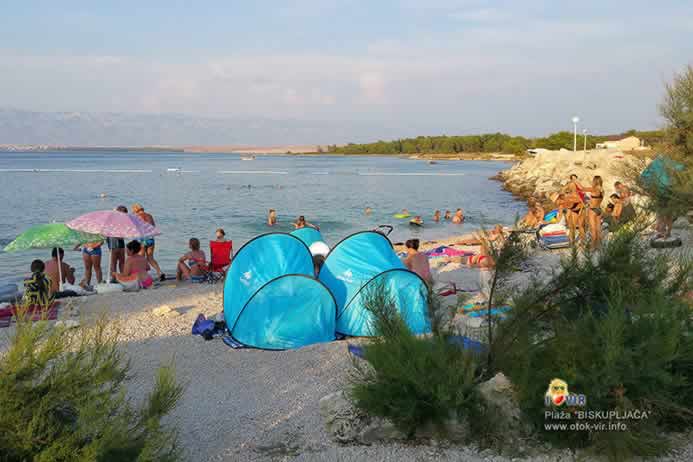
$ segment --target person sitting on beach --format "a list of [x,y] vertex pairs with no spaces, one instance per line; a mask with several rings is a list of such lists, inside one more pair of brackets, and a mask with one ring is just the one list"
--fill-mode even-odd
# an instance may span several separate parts
[[151,276],[148,272],[149,266],[147,258],[141,254],[142,246],[139,241],[133,240],[126,245],[126,250],[127,256],[123,272],[115,274],[116,280],[124,286],[125,290],[136,290],[140,288],[150,288],[153,284],[153,280]]
[[539,203],[532,199],[529,202],[528,206],[528,210],[525,216],[520,220],[519,225],[524,228],[531,229],[537,228],[543,221],[544,214],[544,210]]
[[[98,285],[103,281],[102,275],[101,262],[103,241],[95,241],[97,242],[84,243],[81,247],[83,261],[85,269],[84,277],[79,285],[85,289],[91,285],[92,271],[94,271]],[[80,248],[80,246],[76,246],[76,250]]]
[[276,225],[277,221],[276,213],[275,209],[269,209],[267,221],[268,226],[272,226]]
[[[64,261],[64,250],[61,248],[53,248],[51,253],[52,259],[46,262],[45,263],[45,273],[51,282],[50,289],[51,294],[55,294],[59,292],[61,283],[75,284],[75,268],[72,267]],[[58,261],[60,261],[60,269],[59,271]]]
[[218,228],[215,232],[215,241],[218,242],[227,242],[227,241],[225,237],[225,232],[222,228]]
[[444,215],[444,220],[448,220],[447,221],[451,220],[451,214],[450,210],[446,210],[446,211]]
[[441,214],[440,210],[435,210],[435,211],[433,215],[433,221],[435,222],[439,222],[441,218]]
[[630,204],[632,194],[629,188],[620,181],[615,181],[614,186],[615,190],[619,196],[624,206]]
[[410,239],[405,243],[407,254],[403,261],[404,265],[411,271],[419,275],[429,286],[433,284],[433,280],[428,259],[426,255],[418,251],[420,242],[419,239]]
[[452,218],[452,223],[457,224],[462,224],[464,220],[464,217],[463,212],[461,208],[458,208]]
[[[111,283],[117,282],[113,276],[116,272],[121,272],[124,270],[125,258],[125,240],[122,238],[114,237],[110,237],[106,240],[110,253],[110,265]],[[128,213],[127,207],[120,205],[115,210],[122,213]]]
[[46,307],[52,304],[53,300],[53,296],[50,289],[51,285],[50,281],[44,272],[45,268],[43,261],[37,259],[32,262],[30,267],[32,274],[30,278],[24,280],[24,287],[25,289],[22,301],[25,305],[37,305],[42,307]]
[[325,256],[323,255],[318,254],[313,256],[312,259],[314,267],[314,273],[316,278],[317,278],[323,265],[325,261]]
[[176,280],[185,280],[198,278],[203,276],[206,263],[206,257],[204,251],[200,250],[200,241],[196,238],[191,238],[189,241],[189,245],[190,251],[181,256],[178,262]]

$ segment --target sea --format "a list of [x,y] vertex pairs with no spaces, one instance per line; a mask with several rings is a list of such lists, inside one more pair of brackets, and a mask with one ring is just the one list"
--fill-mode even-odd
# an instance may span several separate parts
[[[244,160],[238,154],[204,154],[173,152],[58,152],[0,153],[0,249],[32,225],[67,221],[84,213],[140,203],[153,216],[162,233],[156,240],[156,257],[165,272],[174,273],[177,259],[186,252],[189,237],[199,238],[205,251],[217,228],[223,228],[237,250],[252,237],[269,232],[290,232],[293,228],[292,223],[300,215],[319,227],[329,246],[355,232],[390,224],[394,228],[390,236],[394,243],[414,237],[427,241],[469,232],[498,223],[511,224],[526,211],[526,205],[501,188],[502,184],[489,178],[509,167],[509,163],[482,161],[438,161],[434,163],[391,156],[258,156],[253,160]],[[49,259],[50,250],[31,250],[11,253],[0,251],[0,283],[19,282],[29,271],[30,262],[36,258]],[[465,221],[463,225],[432,221],[434,210],[454,210],[464,209]],[[415,227],[393,216],[405,208],[424,219],[424,227]],[[66,261],[77,268],[78,278],[82,273],[81,254],[66,249]],[[266,223],[269,208],[277,209],[278,224],[270,228]],[[364,213],[367,206],[373,210],[369,216]]]

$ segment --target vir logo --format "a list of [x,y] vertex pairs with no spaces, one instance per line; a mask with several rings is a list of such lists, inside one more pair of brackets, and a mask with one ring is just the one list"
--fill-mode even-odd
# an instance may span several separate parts
[[577,406],[584,407],[586,404],[586,396],[582,394],[570,394],[568,390],[568,383],[561,379],[554,378],[550,383],[545,395],[545,406],[560,406],[564,405],[571,406]]

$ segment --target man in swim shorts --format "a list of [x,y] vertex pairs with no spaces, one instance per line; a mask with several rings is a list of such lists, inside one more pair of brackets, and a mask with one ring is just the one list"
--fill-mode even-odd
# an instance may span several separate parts
[[[141,240],[144,254],[150,266],[154,268],[160,281],[165,281],[165,274],[161,272],[158,262],[154,259],[155,241],[153,237],[147,237]],[[131,208],[132,212],[142,220],[155,227],[155,222],[153,216],[150,214],[145,212],[143,206],[138,203],[134,203]]]

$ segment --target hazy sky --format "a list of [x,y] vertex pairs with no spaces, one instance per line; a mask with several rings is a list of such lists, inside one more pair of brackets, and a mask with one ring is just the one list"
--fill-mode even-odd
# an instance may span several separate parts
[[633,128],[655,128],[660,124],[656,106],[671,75],[693,61],[693,1],[588,0],[578,1],[369,0],[365,1],[333,0],[98,1],[4,0],[0,12],[0,106],[43,111],[104,111],[149,113],[172,112],[210,116],[257,116],[288,119],[371,122],[405,135],[502,131],[533,136],[571,127],[570,117],[577,113],[591,132],[613,132]]

